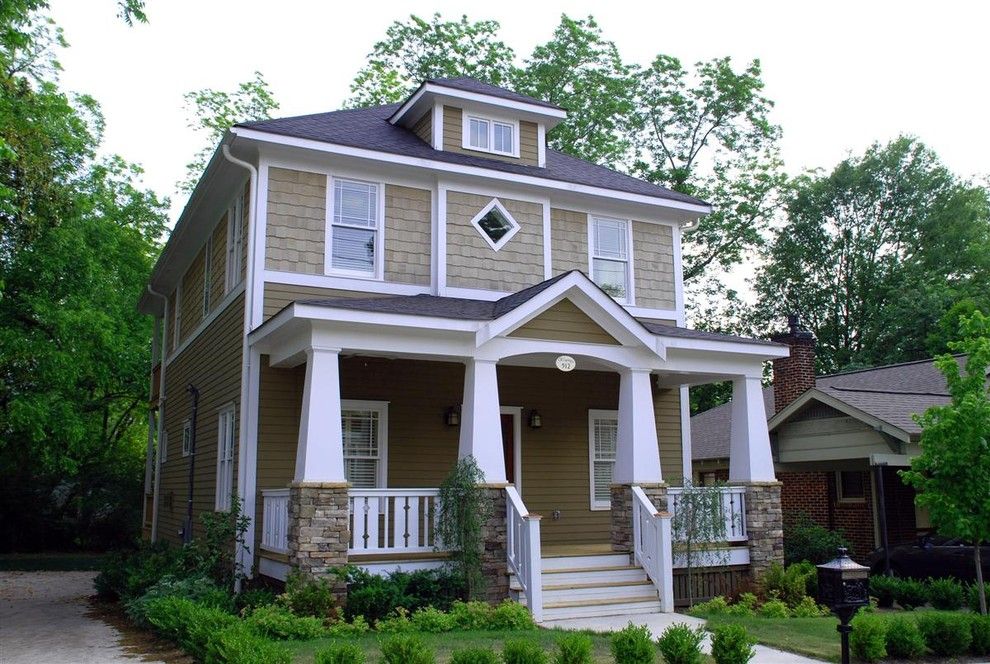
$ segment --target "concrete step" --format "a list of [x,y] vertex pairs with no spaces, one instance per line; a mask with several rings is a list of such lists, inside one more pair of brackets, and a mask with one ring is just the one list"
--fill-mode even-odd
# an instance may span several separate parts
[[655,595],[650,598],[643,598],[620,596],[607,599],[576,600],[553,602],[544,602],[543,621],[550,621],[570,618],[659,613],[659,602]]
[[621,553],[614,554],[573,555],[565,556],[543,556],[542,561],[543,570],[578,569],[605,567],[628,566],[631,562],[629,554]]
[[630,582],[621,582],[586,584],[543,585],[543,599],[545,604],[565,601],[578,601],[596,599],[606,600],[620,596],[625,598],[646,599],[652,598],[657,600],[657,591],[650,581],[632,581]]
[[628,565],[548,570],[544,570],[541,578],[544,585],[560,585],[574,583],[603,583],[647,580],[645,571],[641,567]]

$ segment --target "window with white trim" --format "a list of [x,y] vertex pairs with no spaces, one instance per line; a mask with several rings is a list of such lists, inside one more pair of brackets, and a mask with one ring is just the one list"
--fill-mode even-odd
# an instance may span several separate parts
[[518,124],[511,122],[500,121],[495,119],[465,114],[463,148],[513,156],[518,156]]
[[333,186],[331,222],[329,226],[329,267],[331,271],[353,276],[374,277],[378,275],[381,256],[381,225],[383,214],[382,187],[375,183],[333,178]]
[[617,300],[623,302],[627,301],[629,288],[629,257],[628,222],[624,220],[591,217],[591,269],[593,281],[608,294]]
[[192,440],[192,427],[191,420],[187,419],[183,422],[182,437],[182,457],[188,456],[191,452]]
[[227,241],[225,287],[225,293],[229,292],[241,281],[241,274],[243,247],[243,191],[235,197],[227,213]]
[[204,269],[203,292],[203,319],[209,314],[211,305],[210,298],[212,270],[212,265],[213,243],[211,234],[208,238],[205,246]]
[[342,431],[345,478],[355,488],[381,488],[386,485],[387,457],[387,402],[342,401],[341,408]]
[[483,237],[493,250],[498,251],[520,230],[520,225],[497,199],[493,199],[490,203],[485,206],[470,222]]
[[613,410],[589,410],[589,445],[591,510],[606,510],[611,508],[611,488],[616,456],[618,424],[618,412]]
[[181,298],[182,291],[181,286],[181,280],[175,291],[173,319],[173,336],[171,341],[172,345],[172,350],[174,351],[178,348],[181,335],[181,311],[182,307]]
[[224,407],[220,412],[218,419],[218,439],[217,462],[216,491],[216,500],[215,507],[217,511],[230,511],[232,502],[233,482],[233,460],[235,421],[235,410],[233,404]]
[[161,464],[163,464],[167,461],[168,443],[168,438],[167,431],[163,430],[159,444],[159,459]]

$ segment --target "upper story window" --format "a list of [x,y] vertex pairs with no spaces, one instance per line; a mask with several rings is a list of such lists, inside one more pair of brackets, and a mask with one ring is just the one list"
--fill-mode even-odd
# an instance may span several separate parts
[[493,250],[498,251],[519,231],[520,225],[497,199],[493,199],[490,203],[483,208],[470,222],[479,232]]
[[384,215],[384,205],[382,188],[380,184],[334,178],[333,185],[331,223],[328,230],[330,246],[328,271],[351,276],[376,277],[381,273],[382,247],[382,219]]
[[614,219],[591,217],[591,271],[593,281],[607,293],[620,302],[628,302],[630,274],[629,249],[629,226],[627,221]]
[[228,210],[226,270],[225,279],[225,293],[231,291],[241,280],[241,266],[243,250],[243,196],[239,193]]
[[483,151],[515,157],[519,157],[519,135],[517,123],[498,120],[464,113],[464,140],[463,147],[467,149]]

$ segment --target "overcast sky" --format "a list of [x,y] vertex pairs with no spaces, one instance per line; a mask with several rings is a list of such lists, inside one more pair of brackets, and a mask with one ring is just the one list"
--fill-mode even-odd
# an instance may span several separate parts
[[182,93],[205,87],[231,89],[260,69],[281,103],[280,116],[338,109],[371,47],[393,20],[440,11],[445,17],[495,18],[502,24],[502,38],[524,59],[535,45],[548,40],[563,11],[576,18],[592,13],[626,60],[646,64],[660,51],[688,62],[728,55],[741,65],[753,57],[762,59],[767,95],[776,102],[774,118],[783,128],[783,153],[789,171],[832,166],[851,151],[859,152],[874,140],[886,141],[900,133],[913,133],[932,146],[952,169],[967,176],[989,174],[990,134],[988,130],[990,51],[990,2],[746,2],[684,1],[592,2],[506,1],[484,5],[437,1],[308,2],[300,0],[146,0],[150,24],[128,28],[117,18],[114,0],[52,0],[52,12],[72,46],[61,55],[64,87],[93,95],[102,105],[107,121],[105,149],[144,165],[147,184],[162,194],[173,195],[174,212],[184,204],[173,188],[199,143],[186,125]]

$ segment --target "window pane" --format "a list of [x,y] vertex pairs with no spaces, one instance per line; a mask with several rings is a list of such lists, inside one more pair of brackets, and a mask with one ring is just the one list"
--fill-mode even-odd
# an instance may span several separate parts
[[595,220],[595,240],[594,255],[606,258],[626,259],[627,255],[626,248],[626,226],[624,222],[613,220]]
[[846,499],[853,498],[861,498],[865,497],[864,479],[864,473],[856,471],[840,471],[841,491],[841,496]]
[[375,264],[375,247],[376,235],[375,231],[357,229],[347,227],[335,226],[332,231],[332,267],[342,269],[373,273]]
[[377,460],[371,459],[345,459],[345,478],[355,488],[376,488],[377,480]]
[[626,297],[626,263],[617,261],[599,259],[595,258],[593,262],[593,279],[605,292],[613,297],[622,299]]
[[488,137],[489,127],[488,121],[477,119],[469,119],[469,145],[476,148],[488,149],[489,145]]
[[496,243],[510,231],[514,227],[497,208],[493,208],[477,222],[483,232],[495,243]]
[[597,502],[606,503],[610,503],[610,489],[612,482],[614,462],[610,461],[596,461],[594,464],[594,500]]
[[614,460],[616,451],[617,430],[618,428],[616,419],[596,419],[594,423],[594,430],[595,460]]
[[344,452],[344,457],[357,457],[378,458],[378,413],[374,411],[343,411],[342,416],[342,421]]
[[514,148],[513,143],[513,136],[514,126],[500,123],[494,123],[494,144],[493,149],[499,152],[512,153]]
[[377,223],[377,186],[373,184],[335,180],[334,223],[342,224],[376,227]]

